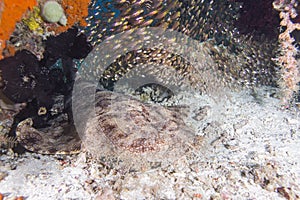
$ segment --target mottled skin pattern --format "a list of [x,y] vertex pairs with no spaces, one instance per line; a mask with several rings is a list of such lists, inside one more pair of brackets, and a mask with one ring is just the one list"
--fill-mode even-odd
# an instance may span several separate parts
[[144,167],[148,168],[151,163],[159,163],[163,165],[174,162],[184,155],[190,150],[196,140],[195,132],[184,122],[183,118],[184,114],[180,111],[187,108],[172,107],[170,108],[154,104],[146,104],[131,96],[108,91],[96,92],[96,101],[95,116],[88,119],[85,131],[82,138],[86,150],[92,154],[93,158],[102,160],[115,159],[120,161],[119,166],[129,169],[132,167],[139,169]]
[[111,92],[98,92],[96,95],[97,102],[96,103],[96,118],[91,120],[93,122],[97,120],[96,124],[88,122],[87,131],[88,132],[100,140],[98,137],[106,137],[116,148],[120,148],[135,153],[143,153],[149,151],[159,151],[162,146],[172,146],[183,141],[180,140],[193,135],[193,132],[185,124],[180,115],[180,112],[173,111],[161,106],[157,105],[146,104],[134,98],[129,96]]
[[38,130],[31,126],[33,123],[31,118],[28,118],[18,124],[16,131],[17,141],[24,147],[28,150],[34,152],[44,154],[71,154],[78,153],[81,147],[81,141],[76,132],[74,128],[69,125],[65,124],[65,127],[61,126],[42,129]]
[[[159,105],[147,104],[131,96],[108,91],[101,91],[96,93],[96,104],[95,106],[96,116],[89,119],[86,126],[86,130],[82,137],[84,144],[91,152],[98,151],[100,146],[104,153],[107,149],[115,149],[109,153],[114,153],[120,151],[127,151],[133,153],[158,152],[163,149],[165,151],[175,147],[181,146],[185,142],[193,138],[193,131],[187,127],[180,115],[179,109],[168,109]],[[19,123],[16,132],[18,142],[28,150],[43,154],[70,154],[79,152],[81,145],[81,141],[73,127],[52,127],[49,129],[36,129],[32,127],[32,119],[29,118]]]

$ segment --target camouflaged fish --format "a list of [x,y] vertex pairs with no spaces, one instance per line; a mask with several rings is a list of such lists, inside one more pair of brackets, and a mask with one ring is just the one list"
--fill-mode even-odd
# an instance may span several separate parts
[[133,153],[155,152],[171,150],[176,146],[182,146],[183,142],[187,142],[186,137],[192,142],[191,138],[194,134],[192,130],[186,125],[181,117],[181,113],[173,109],[169,109],[159,105],[147,104],[133,97],[127,95],[106,91],[101,91],[96,93],[96,103],[95,108],[96,116],[90,117],[87,122],[85,132],[81,134],[81,139],[78,135],[73,126],[65,124],[66,127],[61,126],[41,129],[32,128],[33,123],[31,117],[19,123],[16,132],[18,142],[28,150],[44,154],[66,154],[79,153],[82,138],[85,147],[93,152],[100,147],[104,151],[100,154],[103,155],[106,150],[112,153],[127,151]]
[[[180,55],[160,48],[151,48],[137,49],[120,55],[99,74],[99,85],[108,90],[114,90],[115,84],[128,74],[135,69],[138,74],[145,67],[155,75],[160,74],[171,85],[181,85],[180,79],[169,82],[170,73],[165,74],[158,70],[167,66],[174,69],[171,73],[181,75],[202,92],[213,90],[215,85],[220,85],[219,82],[250,86],[263,84],[270,85],[276,84],[277,77],[275,64],[272,59],[276,54],[276,44],[271,41],[254,41],[251,37],[240,35],[233,25],[238,16],[240,4],[233,1],[193,0],[188,1],[182,0],[126,0],[102,1],[92,0],[90,7],[90,15],[87,19],[89,25],[82,31],[88,35],[95,48],[117,34],[146,27],[159,27],[164,30],[172,29],[204,44],[206,50],[197,51],[195,55],[190,56],[202,61],[201,68],[205,62],[207,65],[200,69]],[[155,153],[169,151],[173,146],[177,149],[184,149],[182,144],[190,142],[193,137],[190,130],[180,116],[180,112],[156,105],[148,105],[123,94],[106,91],[96,93],[96,115],[87,119],[83,129],[78,132],[85,137],[79,138],[76,134],[72,137],[62,135],[62,130],[52,133],[51,129],[43,131],[31,127],[31,120],[27,119],[19,124],[17,129],[18,141],[26,148],[32,151],[46,153],[75,152],[82,140],[89,149],[96,154],[103,150],[100,144],[105,146],[105,154],[128,152],[136,155],[151,152]],[[84,62],[80,72],[83,76],[94,69],[98,53],[94,57],[94,61]],[[123,48],[121,41],[111,44],[110,51],[114,52]],[[214,62],[206,62],[205,57]],[[164,158],[164,153],[159,156]],[[109,57],[109,53],[103,55]]]
[[[153,104],[146,104],[139,100],[130,96],[122,94],[106,91],[96,92],[96,97],[95,116],[88,119],[83,141],[87,149],[88,149],[96,155],[113,154],[117,155],[124,151],[135,154],[156,153],[170,151],[171,153],[174,148],[184,146],[184,143],[188,142],[192,143],[194,134],[193,130],[186,125],[182,118],[182,113],[176,110]],[[101,151],[98,147],[101,146]]]
[[28,150],[34,152],[45,154],[75,154],[79,152],[81,148],[81,141],[74,127],[66,124],[65,127],[61,126],[49,129],[37,129],[32,126],[33,122],[31,118],[28,118],[18,124],[16,132],[17,141],[24,147]]

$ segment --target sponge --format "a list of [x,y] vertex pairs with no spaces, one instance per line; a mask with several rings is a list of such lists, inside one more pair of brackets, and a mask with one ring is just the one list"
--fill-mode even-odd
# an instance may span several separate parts
[[66,25],[67,21],[66,22],[66,17],[64,13],[64,11],[62,7],[58,2],[54,1],[48,1],[43,5],[42,10],[42,17],[43,17],[45,21],[52,23],[56,23],[58,22],[62,24],[62,25]]

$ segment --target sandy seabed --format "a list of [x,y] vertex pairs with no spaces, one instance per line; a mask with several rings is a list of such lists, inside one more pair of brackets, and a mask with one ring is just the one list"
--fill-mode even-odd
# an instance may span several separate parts
[[[119,168],[109,165],[104,162],[94,160],[89,153],[83,152],[78,155],[68,156],[53,156],[30,153],[18,156],[8,154],[0,156],[0,193],[8,199],[18,196],[22,196],[29,200],[52,199],[148,199],[283,199],[300,199],[300,128],[299,113],[298,109],[283,110],[280,106],[280,101],[276,98],[272,97],[274,93],[271,88],[260,88],[254,93],[250,91],[232,92],[227,92],[226,96],[213,99],[207,96],[193,96],[182,101],[194,109],[186,119],[187,123],[194,127],[200,139],[200,147],[179,158],[174,162],[164,166],[158,165],[146,170],[137,171]],[[200,120],[195,120],[195,113],[201,113]],[[202,110],[206,112],[196,112]]]

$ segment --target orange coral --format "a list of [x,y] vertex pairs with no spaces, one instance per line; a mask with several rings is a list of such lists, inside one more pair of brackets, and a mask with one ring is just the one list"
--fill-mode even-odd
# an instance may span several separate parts
[[56,27],[54,31],[57,33],[63,32],[77,23],[78,24],[81,26],[85,26],[87,25],[87,21],[86,23],[85,19],[88,15],[88,8],[90,1],[91,0],[63,0],[61,4],[64,9],[65,13],[67,17],[67,26],[62,26]]
[[3,56],[2,55],[2,51],[5,47],[6,46],[5,41],[8,40],[12,32],[14,31],[16,22],[20,20],[25,12],[29,9],[31,9],[38,4],[36,0],[25,0],[19,1],[21,0],[0,0],[0,51],[0,60]]

